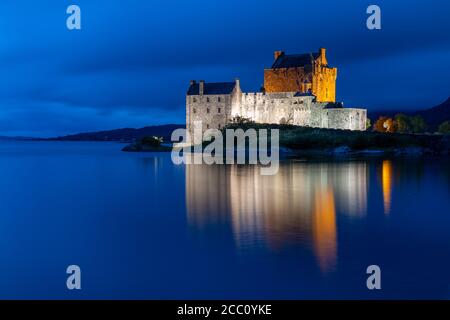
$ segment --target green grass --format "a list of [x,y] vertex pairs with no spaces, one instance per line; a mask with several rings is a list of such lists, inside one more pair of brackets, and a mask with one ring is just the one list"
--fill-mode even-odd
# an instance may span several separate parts
[[395,133],[381,133],[365,131],[358,131],[312,128],[289,125],[261,124],[250,123],[248,124],[233,124],[226,127],[232,129],[240,128],[244,130],[251,128],[258,129],[280,129],[280,145],[292,149],[321,149],[334,148],[342,146],[347,146],[354,150],[373,149],[387,149],[411,147],[423,147],[432,148],[440,143],[442,136],[434,135],[401,134]]

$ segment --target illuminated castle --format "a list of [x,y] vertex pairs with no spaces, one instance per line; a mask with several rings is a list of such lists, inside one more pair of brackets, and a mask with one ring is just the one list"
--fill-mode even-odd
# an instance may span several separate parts
[[316,102],[335,102],[336,98],[336,84],[337,68],[333,68],[328,65],[326,54],[326,49],[322,48],[316,53],[311,53],[295,55],[287,55],[282,51],[275,51],[275,60],[271,68],[264,70],[264,89],[266,93],[283,92],[295,92],[306,93],[311,92],[316,98]]
[[238,116],[250,119],[258,123],[266,123],[289,124],[312,127],[354,130],[366,130],[367,109],[344,108],[342,102],[336,103],[336,83],[337,69],[329,66],[326,56],[326,50],[322,48],[316,53],[312,53],[296,55],[287,55],[281,51],[275,51],[275,60],[271,68],[264,70],[264,85],[260,92],[248,93],[242,92],[239,79],[231,82],[208,83],[204,81],[191,81],[186,97],[186,127],[192,133],[194,121],[202,121],[203,130],[212,129],[221,129]]

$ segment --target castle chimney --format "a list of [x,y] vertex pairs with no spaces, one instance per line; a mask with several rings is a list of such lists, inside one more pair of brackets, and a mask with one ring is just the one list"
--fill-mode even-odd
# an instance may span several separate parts
[[279,57],[283,55],[284,55],[284,51],[275,51],[274,54],[274,59],[277,60],[278,58]]
[[326,65],[327,64],[326,53],[326,49],[324,48],[320,48],[319,50],[320,60],[323,65]]
[[204,85],[205,81],[204,80],[200,80],[199,83],[199,95],[203,95],[204,93]]
[[190,86],[191,86],[196,84],[196,80],[190,80]]
[[326,54],[326,48],[320,48],[319,51],[320,49],[320,54],[321,56],[325,56]]
[[235,81],[236,90],[239,91],[241,91],[240,84],[240,79],[238,78],[236,78]]

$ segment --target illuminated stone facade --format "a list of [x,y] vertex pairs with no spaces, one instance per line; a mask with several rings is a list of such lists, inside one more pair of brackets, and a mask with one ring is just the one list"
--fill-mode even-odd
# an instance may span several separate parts
[[[335,103],[335,89],[336,69],[328,67],[324,49],[320,49],[319,53],[307,55],[295,55],[293,59],[281,52],[275,52],[276,59],[272,69],[265,70],[265,88],[260,92],[249,93],[242,92],[239,79],[232,82],[208,83],[204,81],[191,81],[186,97],[186,126],[192,135],[194,121],[202,121],[203,131],[210,129],[221,129],[237,116],[248,118],[258,123],[289,124],[312,127],[354,130],[366,130],[367,110],[358,108],[344,108],[342,103]],[[299,65],[304,62],[303,67],[283,68],[277,68],[281,66],[286,67],[293,65]],[[310,68],[306,62],[310,58],[312,63]],[[285,60],[280,60],[283,56]]]
[[329,66],[326,56],[326,49],[322,48],[317,53],[313,53],[294,55],[287,55],[282,51],[275,51],[275,60],[271,69],[264,69],[264,90],[266,93],[283,92],[295,92],[306,93],[310,92],[315,95],[318,102],[336,102],[336,86],[337,68],[333,68]]

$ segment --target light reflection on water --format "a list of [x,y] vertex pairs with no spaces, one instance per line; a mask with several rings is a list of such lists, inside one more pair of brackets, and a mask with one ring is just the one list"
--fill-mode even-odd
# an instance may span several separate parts
[[336,216],[337,211],[353,216],[362,216],[366,215],[369,172],[366,162],[328,163],[313,163],[289,162],[281,166],[277,176],[262,176],[257,166],[207,166],[191,165],[186,167],[186,199],[188,220],[191,224],[199,227],[220,222],[230,222],[236,246],[240,249],[250,248],[264,244],[274,251],[292,243],[300,243],[312,249],[321,270],[325,273],[333,269],[336,263],[338,246]]
[[[65,287],[67,265],[76,263],[83,267],[85,287],[76,297],[89,299],[122,298],[231,299],[398,298],[450,298],[450,292],[450,213],[450,168],[448,159],[411,158],[371,159],[310,162],[283,161],[277,176],[262,176],[255,166],[175,166],[167,153],[120,153],[122,145],[104,143],[0,142],[0,223],[2,262],[0,266],[0,298],[48,299],[75,298]],[[371,264],[381,265],[383,290],[375,292],[366,289],[366,267]]]
[[383,194],[384,212],[387,216],[390,212],[391,204],[392,180],[392,164],[390,160],[384,160],[382,163],[382,182]]

